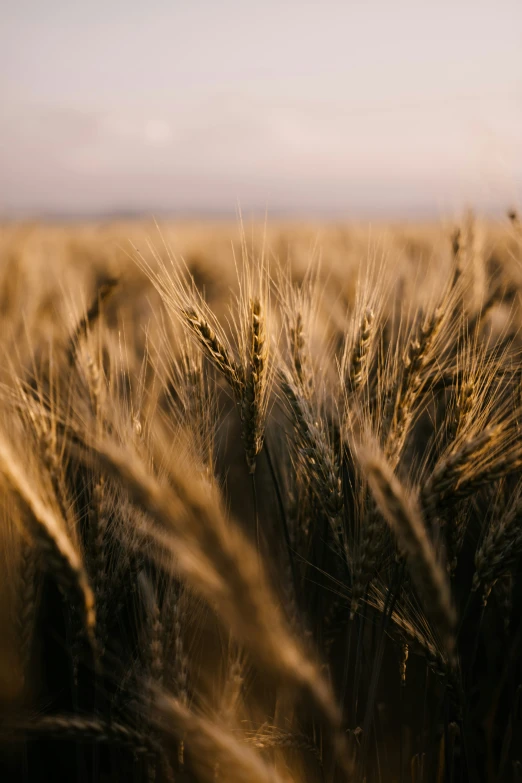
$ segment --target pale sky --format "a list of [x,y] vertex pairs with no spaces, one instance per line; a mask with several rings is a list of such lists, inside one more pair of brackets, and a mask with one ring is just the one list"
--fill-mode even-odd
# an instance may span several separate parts
[[236,209],[315,215],[446,215],[465,206],[501,210],[522,200],[522,0],[322,0],[242,0],[2,0],[0,32],[0,215],[80,214],[132,210],[148,213],[235,213]]

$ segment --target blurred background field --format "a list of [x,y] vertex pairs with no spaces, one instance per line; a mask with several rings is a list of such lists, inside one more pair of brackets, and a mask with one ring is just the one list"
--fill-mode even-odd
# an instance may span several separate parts
[[[464,226],[462,240],[468,242],[467,252],[477,255],[471,287],[477,306],[485,294],[486,278],[492,275],[517,284],[521,274],[519,256],[519,227],[506,218],[476,220],[471,213],[453,221],[375,223],[331,221],[288,221],[244,219],[213,221],[176,221],[134,220],[130,221],[4,222],[0,227],[0,272],[3,292],[2,311],[5,326],[10,321],[9,307],[23,310],[27,328],[51,332],[83,309],[104,278],[118,277],[121,282],[110,308],[122,314],[126,307],[148,320],[147,311],[156,294],[135,263],[139,254],[155,265],[158,259],[185,263],[209,302],[221,315],[232,291],[237,288],[237,268],[244,256],[254,260],[265,258],[269,266],[289,268],[293,280],[299,284],[312,269],[322,281],[322,309],[328,320],[341,325],[353,303],[359,274],[378,274],[380,284],[385,276],[388,293],[399,295],[402,307],[420,307],[439,289],[453,261],[452,239],[457,228]],[[493,317],[500,323],[509,315],[513,329],[519,305],[510,298],[508,306],[499,301]],[[466,225],[471,233],[466,241]]]

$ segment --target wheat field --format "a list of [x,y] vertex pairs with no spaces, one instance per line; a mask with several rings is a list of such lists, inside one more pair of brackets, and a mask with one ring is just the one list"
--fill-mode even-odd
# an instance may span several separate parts
[[0,228],[0,761],[3,781],[285,783],[522,781],[522,364],[522,225],[514,212],[494,222],[467,215],[451,224],[397,225],[191,223],[5,224]]

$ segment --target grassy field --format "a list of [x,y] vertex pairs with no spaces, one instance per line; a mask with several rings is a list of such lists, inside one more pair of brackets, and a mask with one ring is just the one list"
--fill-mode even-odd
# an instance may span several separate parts
[[0,724],[2,780],[41,782],[156,781],[424,783],[522,780],[522,446],[521,425],[522,226],[516,215],[488,224],[468,215],[453,225],[396,225],[187,223],[7,224],[0,227]]

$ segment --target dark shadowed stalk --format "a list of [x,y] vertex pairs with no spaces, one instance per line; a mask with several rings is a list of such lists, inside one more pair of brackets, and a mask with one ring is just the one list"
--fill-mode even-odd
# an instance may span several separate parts
[[276,495],[283,532],[287,554],[290,566],[292,578],[292,585],[294,593],[294,599],[297,594],[297,577],[295,568],[293,548],[291,543],[286,510],[281,491],[280,481],[276,472],[271,453],[271,448],[268,442],[265,442],[264,448],[271,477]]
[[31,541],[26,539],[24,535],[20,536],[20,553],[19,566],[20,578],[19,605],[17,615],[17,626],[19,647],[20,663],[25,689],[30,675],[30,667],[36,608],[36,585],[37,567],[35,549]]
[[371,680],[365,707],[365,714],[362,729],[362,756],[359,774],[359,781],[362,782],[367,760],[372,723],[374,718],[374,707],[378,683],[382,666],[387,628],[394,611],[395,604],[398,598],[404,573],[404,563],[400,565],[396,563],[391,583],[387,592],[380,623],[377,650],[373,664]]

